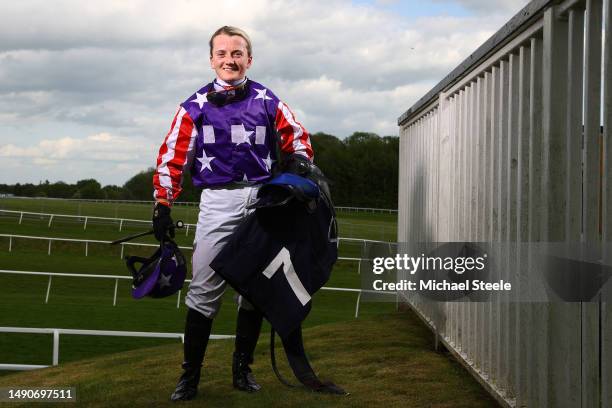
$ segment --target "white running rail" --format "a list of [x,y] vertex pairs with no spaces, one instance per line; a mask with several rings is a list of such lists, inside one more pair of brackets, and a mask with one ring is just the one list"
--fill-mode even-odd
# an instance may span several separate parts
[[[44,240],[48,241],[48,249],[47,254],[51,256],[51,244],[53,241],[64,242],[85,243],[85,256],[88,256],[89,244],[93,243],[96,244],[109,244],[110,246],[111,241],[98,240],[52,237],[31,236],[10,234],[0,234],[0,237],[4,237],[9,239],[8,251],[12,253],[13,239],[21,239]],[[120,257],[124,258],[124,246],[128,245],[131,246],[158,247],[158,244],[137,243],[129,242],[120,243],[121,247]],[[382,241],[376,241],[352,238],[343,238],[339,237],[337,241],[356,242],[384,242]],[[363,258],[347,257],[338,257],[338,260],[347,261],[359,261]],[[179,246],[179,249],[184,250],[191,250],[194,248],[187,246]]]
[[[61,334],[72,335],[99,336],[128,337],[155,338],[176,338],[184,342],[184,333],[178,333],[147,332],[125,331],[89,330],[50,328],[35,328],[13,327],[0,327],[0,333],[17,333],[40,334],[53,334],[52,365],[56,367],[59,363],[59,342]],[[46,365],[3,364],[0,364],[0,370],[30,370],[49,367]],[[213,335],[210,336],[211,339],[230,339],[236,337],[232,335]]]
[[[108,203],[121,204],[146,204],[153,205],[155,201],[137,200],[115,200],[93,199],[71,199],[63,198],[19,197],[12,196],[14,197],[3,197],[1,198],[19,199],[42,200],[67,201],[82,202]],[[370,212],[393,213],[398,213],[397,209],[374,208],[358,207],[354,207],[336,206],[335,209],[339,211],[353,211]],[[174,202],[174,205],[189,206],[199,207],[199,202],[182,202]]]
[[[0,270],[0,274],[28,275],[49,276],[45,299],[45,304],[47,304],[49,299],[52,281],[53,276],[81,278],[90,278],[115,279],[115,283],[113,299],[113,306],[116,306],[119,280],[132,280],[130,276],[108,275],[85,274],[73,273],[75,274],[67,273],[41,272],[36,271]],[[358,294],[356,302],[354,318],[357,318],[359,314],[359,308],[362,292],[381,293],[389,295],[396,295],[396,292],[386,291],[376,291],[353,288],[323,287],[320,290],[343,292],[350,292]],[[177,291],[177,299],[176,308],[180,308],[180,302],[182,290]],[[191,282],[190,278],[185,280],[186,283]]]
[[[139,337],[158,338],[179,338],[184,342],[184,337],[183,333],[138,332],[126,331],[85,330],[69,329],[45,328],[1,327],[0,327],[0,333],[21,333],[44,334],[53,334],[54,338],[53,343],[53,366],[58,365],[59,359],[59,334],[101,336]],[[115,285],[113,301],[113,306],[116,306],[117,292],[119,279],[124,279],[131,280],[131,277],[126,276],[106,275],[57,273],[47,272],[23,271],[0,270],[0,274],[34,275],[45,276],[50,276],[45,299],[45,303],[48,303],[52,279],[53,276],[57,276],[83,278],[98,278],[115,279]],[[359,314],[359,308],[362,292],[375,292],[352,288],[322,287],[320,290],[357,293],[357,297],[354,317],[357,318]],[[1,364],[0,365],[0,370],[30,370],[49,367],[45,365]],[[236,337],[231,335],[211,335],[211,339],[227,339]],[[380,292],[376,291],[376,293],[380,293],[397,296],[396,292]],[[179,291],[177,298],[177,309],[180,303],[181,291]]]
[[[83,220],[83,229],[86,230],[89,220],[109,221],[110,224],[119,224],[119,231],[122,231],[124,223],[139,223],[151,226],[151,220],[105,217],[94,216],[76,215],[53,213],[46,213],[22,211],[10,210],[4,210],[0,209],[0,214],[4,213],[6,214],[15,215],[19,214],[19,220],[18,224],[21,225],[25,215],[33,216],[41,218],[45,217],[49,217],[48,226],[50,228],[54,219],[57,218],[63,218],[74,219],[79,221]],[[190,228],[195,229],[196,225],[194,224],[184,223],[186,234],[187,236]]]

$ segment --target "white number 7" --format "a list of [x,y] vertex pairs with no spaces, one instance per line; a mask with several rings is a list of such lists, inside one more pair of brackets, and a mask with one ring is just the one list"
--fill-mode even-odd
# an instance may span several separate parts
[[287,248],[283,247],[276,256],[265,269],[262,273],[269,279],[271,279],[281,265],[287,280],[294,293],[302,305],[304,306],[310,301],[311,297],[302,284],[297,275],[291,261],[290,254]]

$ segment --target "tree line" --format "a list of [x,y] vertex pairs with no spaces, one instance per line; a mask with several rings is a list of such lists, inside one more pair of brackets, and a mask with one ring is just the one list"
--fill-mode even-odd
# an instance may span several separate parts
[[[339,206],[371,207],[382,208],[397,208],[399,138],[394,136],[381,137],[373,133],[357,132],[343,140],[327,133],[318,133],[311,135],[316,164],[332,182],[331,189],[334,203]],[[0,193],[31,197],[76,198],[89,199],[128,200],[152,200],[152,183],[153,167],[135,175],[122,186],[110,185],[102,187],[100,183],[94,179],[81,180],[74,184],[69,184],[61,181],[50,184],[48,180],[37,185],[32,183],[9,185],[0,183]],[[199,190],[192,185],[190,176],[185,174],[182,193],[178,201],[199,201]]]

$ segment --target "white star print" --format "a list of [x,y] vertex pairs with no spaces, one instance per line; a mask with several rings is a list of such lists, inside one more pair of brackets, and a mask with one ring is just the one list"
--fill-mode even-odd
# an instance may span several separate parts
[[211,162],[216,158],[211,156],[210,157],[206,155],[206,151],[202,150],[203,155],[201,158],[197,158],[197,159],[201,164],[201,170],[199,171],[203,172],[207,167],[212,173]]
[[158,284],[159,282],[159,287],[160,289],[165,287],[168,286],[168,287],[172,285],[170,283],[171,275],[167,275],[161,274],[159,276]]
[[249,182],[248,178],[247,177],[246,172],[243,176],[243,177],[242,181],[245,182]]
[[196,99],[189,101],[193,103],[198,103],[200,109],[202,108],[204,103],[208,102],[206,97],[207,93],[200,94],[196,92]]
[[244,136],[244,141],[241,143],[245,143],[252,144],[250,138],[250,136],[255,132],[253,131],[246,131],[245,129]]
[[257,91],[257,96],[253,99],[263,99],[265,102],[265,100],[269,100],[273,99],[271,98],[266,95],[267,89],[263,88],[265,89],[255,89],[256,93]]
[[263,159],[262,159],[268,170],[271,170],[272,163],[276,160],[271,159],[271,156],[269,151],[268,154],[267,158]]
[[252,144],[249,137],[255,132],[253,131],[246,131],[243,124],[239,125],[231,125],[231,139],[233,143],[240,144],[245,143]]

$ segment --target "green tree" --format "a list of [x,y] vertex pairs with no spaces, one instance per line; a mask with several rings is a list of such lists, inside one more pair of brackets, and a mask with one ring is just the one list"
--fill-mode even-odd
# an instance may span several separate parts
[[104,198],[110,200],[118,200],[125,199],[125,192],[123,188],[119,186],[113,185],[107,185],[102,188],[102,191],[104,195]]
[[92,199],[103,199],[104,195],[99,182],[94,179],[84,179],[86,180],[81,180],[76,183],[77,192],[74,195],[75,198]]
[[37,191],[37,187],[34,185],[30,183],[23,184],[17,183],[15,186],[14,194],[17,196],[32,197],[34,197]]
[[76,185],[72,184],[68,184],[62,181],[50,184],[47,191],[49,197],[60,198],[68,198],[72,197],[75,193],[77,189]]
[[[399,152],[399,138],[394,136],[381,137],[373,133],[363,132],[356,132],[342,141],[331,134],[321,133],[310,135],[315,155],[315,162],[332,182],[331,190],[334,203],[339,206],[397,208]],[[73,198],[153,200],[153,167],[132,176],[122,187],[110,185],[102,188],[99,182],[93,179],[80,180],[75,184],[42,182],[37,185],[30,184],[0,185],[0,191],[22,196],[75,197]],[[188,172],[184,174],[183,189],[178,198],[179,201],[199,201],[200,190],[193,186],[191,176]]]
[[311,136],[311,140],[315,156],[314,159],[315,164],[319,167],[331,182],[331,192],[334,203],[345,203],[349,201],[347,193],[347,185],[351,183],[351,174],[350,161],[346,144],[334,136],[323,133],[316,133]]
[[[134,200],[153,200],[153,175],[155,170],[154,168],[150,168],[139,173],[126,182],[123,187],[125,195]],[[178,201],[199,201],[199,193],[192,183],[191,176],[188,172],[184,174],[182,190],[177,200]]]
[[123,185],[123,189],[126,191],[126,195],[131,199],[136,200],[153,200],[153,177],[154,169],[150,168],[137,174],[131,178]]

